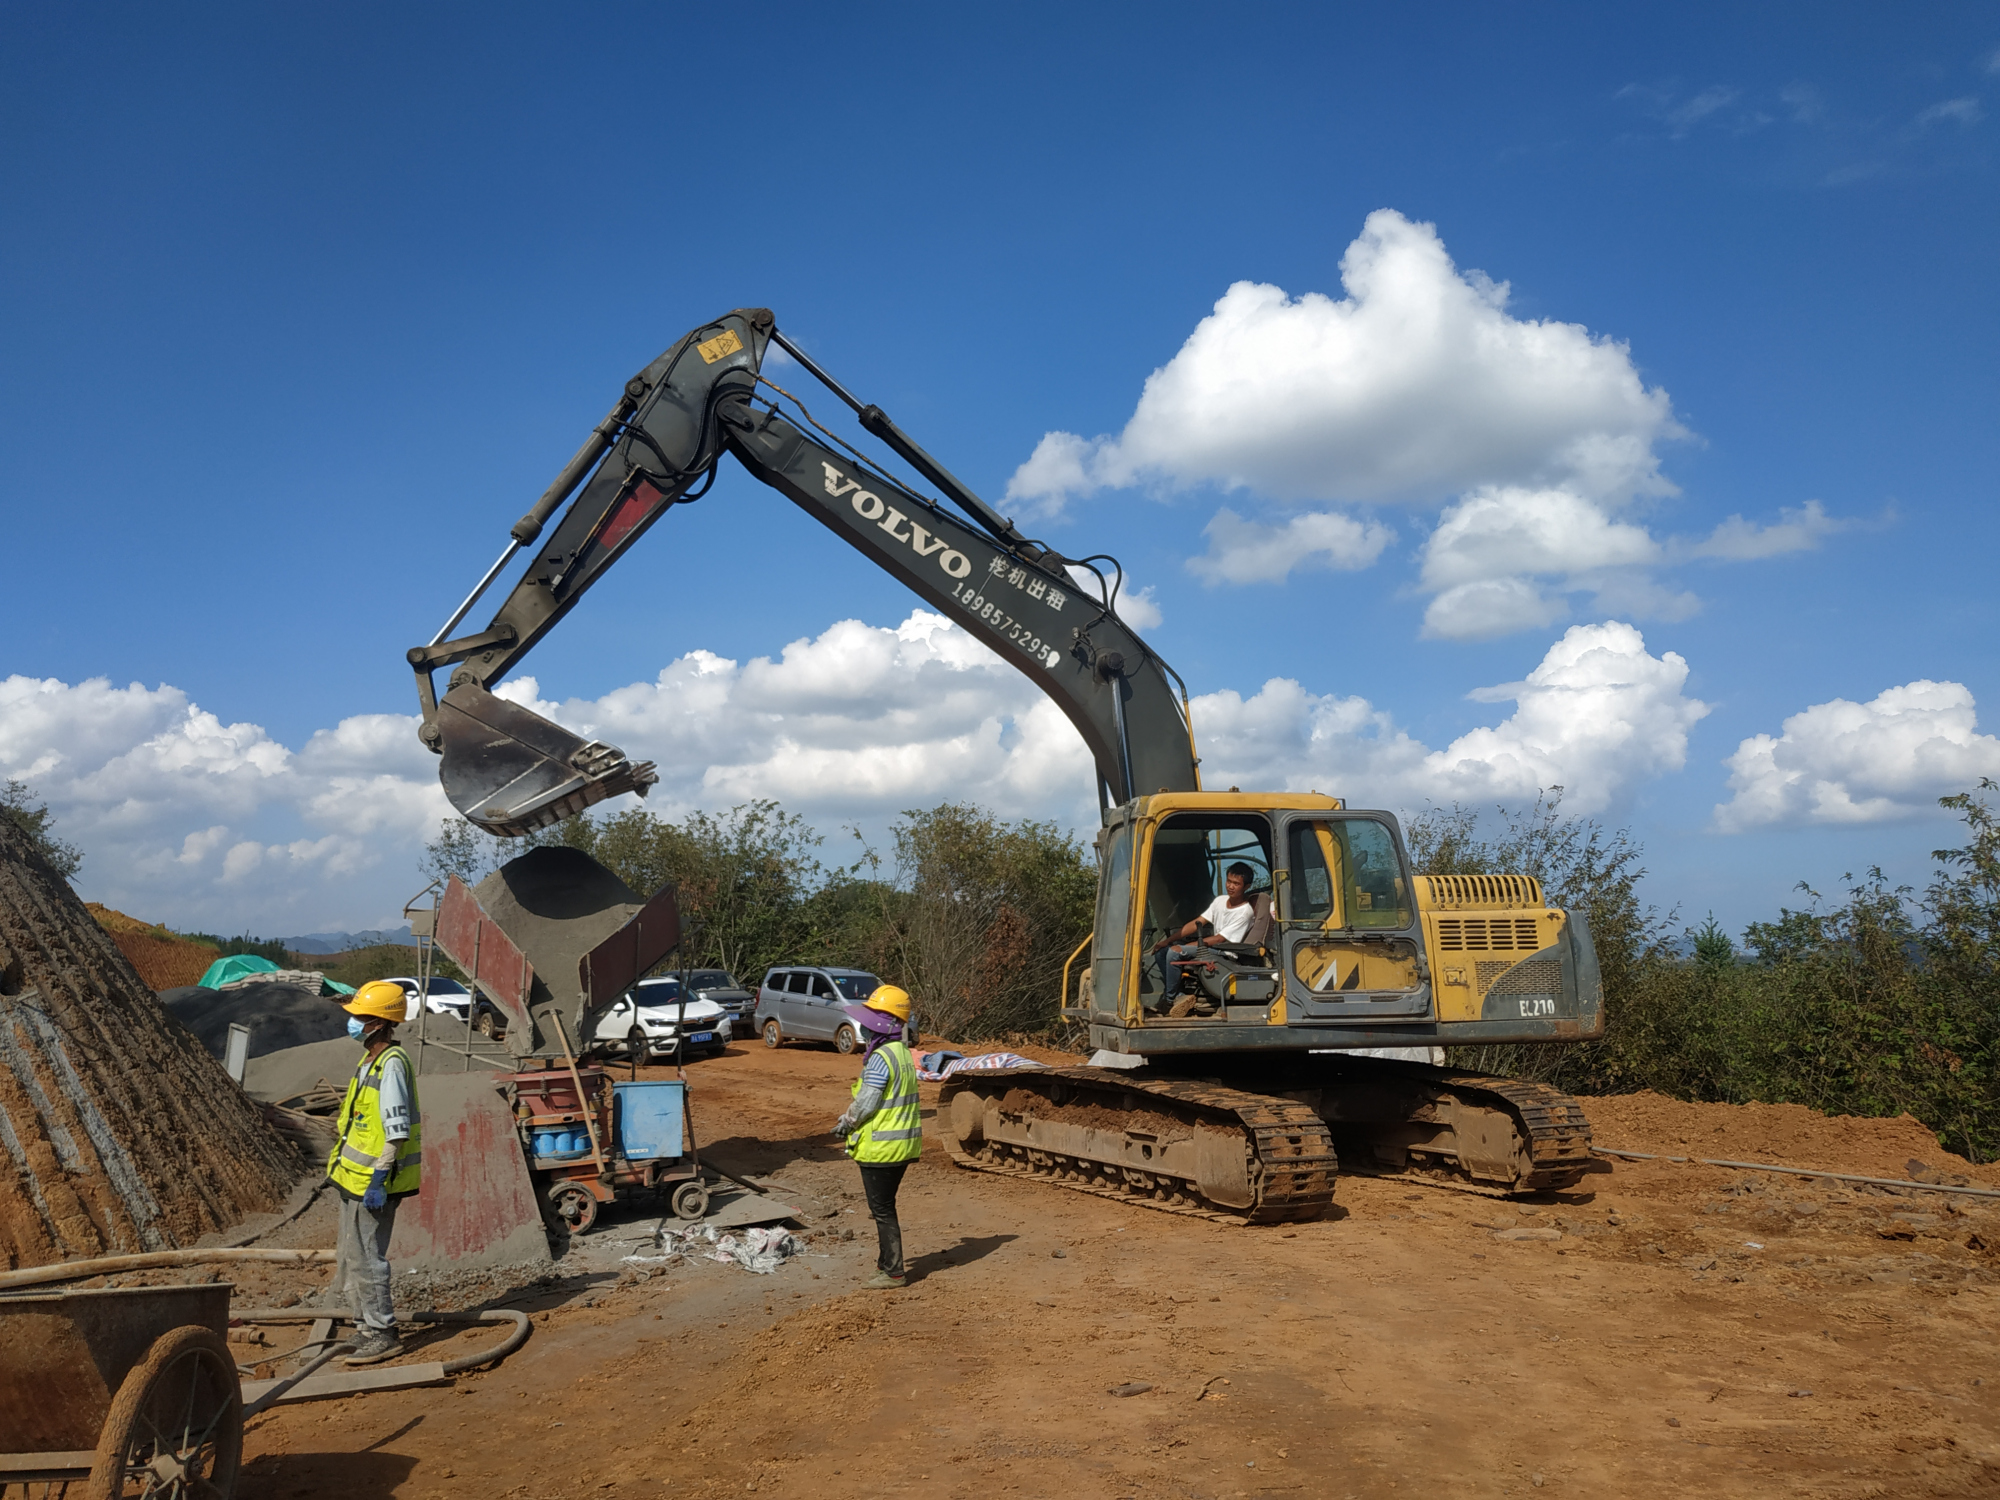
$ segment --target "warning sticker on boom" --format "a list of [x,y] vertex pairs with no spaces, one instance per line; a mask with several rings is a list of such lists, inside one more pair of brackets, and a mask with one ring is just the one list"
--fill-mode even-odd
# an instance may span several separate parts
[[723,357],[742,351],[743,345],[741,339],[734,330],[726,330],[722,334],[696,345],[696,350],[707,364],[713,364]]

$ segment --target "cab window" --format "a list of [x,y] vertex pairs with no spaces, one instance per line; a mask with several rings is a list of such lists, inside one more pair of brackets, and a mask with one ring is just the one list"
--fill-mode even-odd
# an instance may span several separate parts
[[1356,818],[1293,824],[1290,834],[1292,920],[1356,929],[1402,929],[1410,923],[1409,894],[1393,837],[1387,825],[1372,819]]

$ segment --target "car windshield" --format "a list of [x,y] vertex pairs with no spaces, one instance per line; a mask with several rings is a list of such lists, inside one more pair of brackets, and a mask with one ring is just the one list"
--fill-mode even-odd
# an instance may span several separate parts
[[728,973],[720,971],[696,971],[691,975],[690,984],[694,989],[723,988],[738,988],[737,982]]
[[677,980],[657,980],[645,982],[635,987],[630,996],[641,1005],[675,1005],[679,999],[679,984]]
[[871,992],[880,986],[880,981],[873,975],[836,975],[832,977],[842,996],[853,1001],[864,1001]]
[[444,978],[433,978],[428,981],[427,993],[432,996],[463,996],[469,993],[464,986],[456,981]]

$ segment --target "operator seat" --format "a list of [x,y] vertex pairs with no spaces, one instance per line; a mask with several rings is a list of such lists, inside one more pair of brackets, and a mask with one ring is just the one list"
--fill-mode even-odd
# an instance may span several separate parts
[[1226,1004],[1264,1004],[1276,996],[1278,989],[1277,960],[1271,945],[1275,919],[1270,891],[1259,890],[1248,893],[1252,906],[1252,920],[1241,942],[1203,947],[1198,955],[1174,961],[1182,977],[1180,991],[1195,996],[1194,1005],[1185,1007],[1185,999],[1172,1007],[1176,1018],[1211,1015]]

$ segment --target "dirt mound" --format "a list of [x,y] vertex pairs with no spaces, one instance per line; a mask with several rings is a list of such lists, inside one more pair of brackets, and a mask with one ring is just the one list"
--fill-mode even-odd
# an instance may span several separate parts
[[242,1024],[252,1028],[248,1056],[256,1057],[310,1043],[345,1037],[347,1016],[337,1000],[318,996],[296,986],[282,983],[253,981],[224,992],[189,985],[160,993],[160,1000],[171,1015],[194,1033],[213,1057],[223,1058],[230,1024]]
[[111,937],[149,987],[156,991],[195,984],[219,955],[215,948],[183,938],[156,924],[149,924],[97,903],[86,903],[85,909]]
[[1596,1145],[1619,1149],[1765,1163],[1898,1178],[1910,1176],[1912,1161],[1968,1176],[1985,1185],[2000,1186],[2000,1169],[1977,1167],[1943,1148],[1930,1129],[1910,1115],[1888,1118],[1828,1116],[1801,1105],[1752,1103],[1741,1105],[1692,1103],[1649,1092],[1584,1099]]
[[283,1201],[301,1164],[295,1153],[189,1033],[170,1018],[106,931],[11,821],[0,819],[0,1117],[7,1122],[0,1162],[0,1265],[19,1266],[103,1253],[184,1245]]

